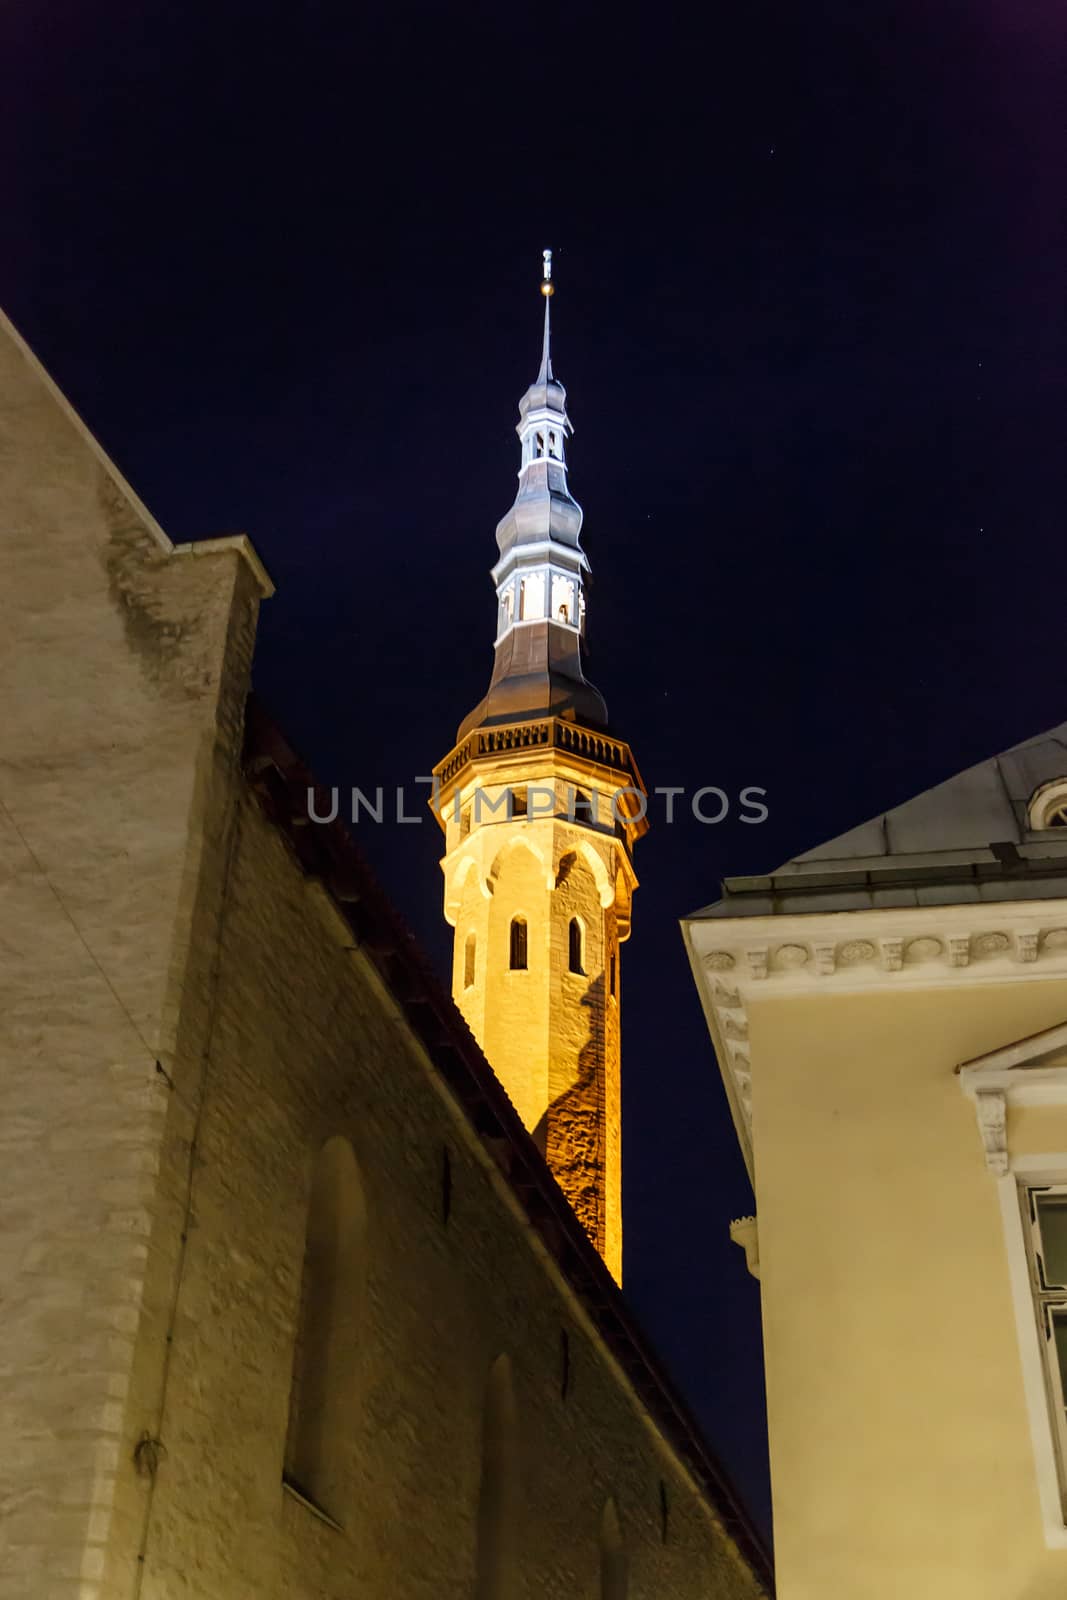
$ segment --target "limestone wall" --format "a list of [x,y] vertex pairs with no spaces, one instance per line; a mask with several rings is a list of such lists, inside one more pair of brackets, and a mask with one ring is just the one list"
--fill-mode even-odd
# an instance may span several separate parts
[[[486,1596],[599,1596],[601,1531],[606,1502],[613,1498],[630,1569],[629,1596],[746,1596],[758,1593],[690,1479],[646,1418],[589,1322],[503,1189],[503,1183],[325,894],[303,878],[282,837],[247,796],[242,799],[228,891],[182,1279],[161,1432],[167,1452],[154,1481],[143,1595],[223,1595],[229,1600],[361,1595],[469,1597],[474,1592],[487,1382],[498,1357],[507,1356],[514,1399],[515,1500],[512,1565]],[[320,1146],[339,1134],[352,1144],[366,1208],[366,1285],[357,1352],[336,1403],[352,1421],[346,1484],[329,1509],[343,1527],[334,1529],[282,1487],[289,1389],[311,1173]],[[443,1174],[447,1151],[450,1179],[446,1214]]]
[[[200,981],[187,953],[207,858],[220,849],[237,748],[258,593],[236,551],[195,559],[176,554],[6,324],[0,324],[0,1287],[0,1596],[94,1596],[103,1577],[106,1549],[122,1549],[121,1593],[132,1593],[142,1504],[121,1505],[121,1481],[129,1468],[131,1404],[143,1426],[160,1375],[135,1363],[135,1345],[151,1309],[146,1298],[150,1239],[163,1241],[156,1207],[167,1096],[155,1062],[172,1065],[183,987]],[[162,1266],[155,1296],[166,1302],[170,1289]]]
[[[8,329],[0,327],[0,703],[5,711],[0,759],[0,1285],[0,1600],[292,1600],[599,1596],[602,1552],[609,1600],[629,1596],[746,1597],[759,1592],[702,1494],[659,1434],[348,928],[262,813],[238,766],[241,724],[259,593],[254,566],[238,549],[180,555],[169,543]],[[283,1486],[309,1194],[321,1145],[340,1136],[352,1145],[360,1193],[358,1316],[347,1305],[343,1353],[330,1346],[335,1454],[326,1492],[335,1527]]]

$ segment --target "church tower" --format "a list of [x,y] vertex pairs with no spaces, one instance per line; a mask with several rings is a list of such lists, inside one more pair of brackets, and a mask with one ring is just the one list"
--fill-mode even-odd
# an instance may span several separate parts
[[544,252],[544,330],[540,370],[519,404],[521,456],[516,499],[497,527],[495,664],[487,695],[460,726],[455,747],[436,769],[435,811],[444,831],[445,916],[454,929],[453,996],[584,1227],[617,1280],[621,1279],[620,945],[630,932],[634,842],[647,830],[645,789],[627,744],[609,734],[606,702],[583,674],[581,655],[588,562],[579,542],[583,513],[567,487],[566,441],[571,433],[564,388],[554,375],[550,350],[551,252]]

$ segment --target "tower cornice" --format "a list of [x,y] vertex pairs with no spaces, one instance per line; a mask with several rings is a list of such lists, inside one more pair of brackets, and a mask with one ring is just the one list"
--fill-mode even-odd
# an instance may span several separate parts
[[536,781],[531,772],[540,757],[551,758],[543,763],[547,772],[549,765],[563,773],[570,769],[577,779],[587,779],[605,793],[633,796],[632,817],[627,811],[625,827],[631,843],[648,831],[648,824],[643,812],[648,793],[629,745],[619,738],[555,716],[473,728],[433,770],[434,790],[430,806],[443,829],[447,824],[447,813],[457,794],[477,776],[485,777],[520,764],[530,783]]

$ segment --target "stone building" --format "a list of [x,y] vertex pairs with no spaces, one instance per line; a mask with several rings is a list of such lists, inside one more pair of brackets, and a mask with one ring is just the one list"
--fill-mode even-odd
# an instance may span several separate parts
[[[618,1288],[527,1129],[562,1069],[553,1059],[519,1114],[340,827],[309,822],[310,776],[247,695],[258,608],[272,586],[244,537],[174,547],[6,322],[0,328],[0,706],[0,877],[4,890],[0,971],[0,1597],[4,1600],[523,1600],[674,1600],[752,1600],[771,1592],[766,1557],[735,1496],[634,1326]],[[565,832],[590,981],[617,937],[629,887],[627,842]],[[573,748],[552,744],[562,777],[581,768]],[[576,753],[616,772],[615,750]]]
[[732,1226],[761,1282],[778,1591],[783,1600],[840,1595],[859,1600],[935,1595],[941,1600],[1059,1600],[1067,1587],[1067,723],[972,768],[764,877],[728,880],[721,900],[685,920],[684,933],[756,1198],[757,1214]]

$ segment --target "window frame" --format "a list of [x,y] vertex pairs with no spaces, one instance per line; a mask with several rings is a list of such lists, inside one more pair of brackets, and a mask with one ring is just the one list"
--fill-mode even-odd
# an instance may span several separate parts
[[1030,1285],[1049,1406],[1049,1418],[1057,1462],[1064,1521],[1067,1526],[1067,1402],[1052,1324],[1053,1312],[1062,1311],[1067,1317],[1067,1284],[1054,1284],[1047,1281],[1045,1266],[1047,1252],[1042,1233],[1038,1195],[1062,1196],[1067,1202],[1067,1172],[1062,1182],[1022,1182],[1017,1185],[1022,1209]]
[[[521,913],[517,913],[509,920],[508,970],[514,972],[524,972],[529,970],[528,920]],[[521,961],[516,960],[517,954],[521,956]]]
[[1032,832],[1043,832],[1067,827],[1067,777],[1061,777],[1040,785],[1030,798],[1027,809],[1028,828]]
[[582,919],[576,914],[569,917],[567,930],[568,948],[568,971],[570,975],[583,977],[587,976],[586,959],[586,930]]
[[1044,1303],[1037,1295],[1039,1280],[1031,1227],[1030,1196],[1033,1191],[1067,1188],[1067,1151],[1048,1154],[1013,1157],[1010,1170],[996,1179],[1007,1251],[1009,1276],[1045,1543],[1049,1549],[1067,1549],[1067,1419],[1061,1429],[1062,1406],[1056,1411],[1061,1391],[1057,1369],[1054,1377],[1042,1324]]

